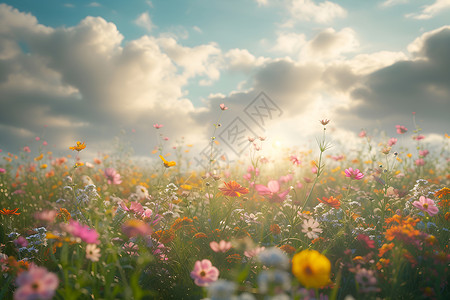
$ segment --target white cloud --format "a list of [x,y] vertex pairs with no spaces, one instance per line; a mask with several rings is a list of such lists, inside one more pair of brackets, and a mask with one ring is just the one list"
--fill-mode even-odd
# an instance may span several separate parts
[[293,17],[296,19],[304,21],[311,21],[319,23],[328,23],[332,21],[336,18],[341,18],[346,17],[347,13],[346,10],[339,5],[333,2],[329,1],[324,1],[317,4],[311,0],[290,0],[290,3],[288,7]]
[[199,33],[203,33],[203,31],[201,30],[202,29],[197,26],[193,26],[192,28],[194,28],[192,29]]
[[267,6],[269,3],[269,1],[267,0],[254,0],[257,2],[258,6]]
[[135,24],[145,29],[149,32],[153,29],[154,25],[151,20],[150,16],[148,12],[143,12],[134,22]]
[[90,7],[101,7],[101,4],[97,2],[92,2],[87,5]]
[[401,4],[404,4],[409,2],[409,0],[387,0],[380,4],[381,7],[389,7]]
[[407,14],[406,17],[422,20],[433,18],[435,16],[440,13],[444,10],[448,10],[450,7],[450,0],[436,0],[433,4],[430,5],[426,5],[422,7],[422,11],[419,13],[415,13]]
[[257,58],[253,55],[246,49],[241,49],[235,48],[237,49],[232,49],[227,52],[224,56],[227,61],[226,65],[227,65],[230,70],[248,72],[255,68],[262,65],[267,59],[263,57],[259,57]]
[[276,52],[290,54],[297,54],[297,56],[301,49],[306,43],[306,36],[303,34],[299,34],[291,32],[288,33],[282,32],[278,34],[275,46],[272,47],[271,50]]

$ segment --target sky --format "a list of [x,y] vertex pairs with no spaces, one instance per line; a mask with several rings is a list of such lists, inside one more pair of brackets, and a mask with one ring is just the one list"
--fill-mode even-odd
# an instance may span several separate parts
[[[110,151],[117,136],[131,145],[137,157],[155,157],[151,150],[163,143],[166,153],[179,143],[192,144],[196,157],[202,157],[213,135],[227,155],[237,158],[248,151],[247,137],[264,136],[266,145],[309,145],[322,130],[320,119],[331,119],[328,129],[332,137],[342,143],[355,140],[362,129],[368,132],[384,132],[385,138],[396,137],[395,126],[402,125],[414,130],[413,115],[429,141],[439,142],[450,129],[450,0],[349,0],[335,1],[301,0],[244,0],[216,1],[206,0],[100,1],[15,0],[0,2],[0,149],[4,152],[20,153],[25,145],[35,150],[45,147],[57,154],[66,155],[77,141],[85,141],[90,155]],[[222,110],[218,107],[222,102],[230,109]],[[163,128],[155,129],[153,124],[163,124]]]

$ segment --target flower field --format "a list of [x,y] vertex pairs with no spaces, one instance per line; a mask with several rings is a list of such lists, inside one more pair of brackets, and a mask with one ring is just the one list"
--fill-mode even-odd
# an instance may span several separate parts
[[[449,276],[450,254],[449,249],[450,195],[449,140],[446,134],[440,149],[428,149],[426,135],[399,125],[395,137],[371,136],[362,130],[357,148],[347,152],[330,143],[331,133],[327,132],[328,120],[322,120],[323,135],[318,138],[318,148],[307,150],[285,149],[274,156],[262,156],[265,138],[249,137],[248,154],[231,164],[211,159],[204,170],[191,167],[187,154],[189,145],[179,145],[167,156],[168,141],[161,141],[160,146],[151,154],[152,162],[146,165],[133,160],[126,152],[110,152],[91,160],[83,159],[89,152],[89,144],[74,141],[64,156],[56,157],[40,145],[38,156],[32,155],[26,146],[19,155],[1,153],[0,174],[0,299],[319,299],[450,299]],[[402,140],[412,141],[412,149],[402,145]],[[162,125],[156,123],[153,130],[161,130]],[[212,139],[211,149],[218,146]]]

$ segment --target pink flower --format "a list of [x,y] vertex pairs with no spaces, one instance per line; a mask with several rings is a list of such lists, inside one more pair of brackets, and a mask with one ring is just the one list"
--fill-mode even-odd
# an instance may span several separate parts
[[218,243],[214,241],[210,242],[210,246],[213,251],[216,252],[222,252],[224,253],[228,251],[232,246],[231,242],[228,242],[224,240],[222,240]]
[[332,159],[336,161],[339,161],[344,159],[344,155],[339,155],[337,156],[331,156]]
[[106,168],[104,172],[104,174],[107,179],[108,184],[112,184],[117,185],[122,183],[122,181],[120,177],[120,174],[113,168]]
[[375,241],[371,240],[369,237],[369,236],[362,234],[358,234],[357,239],[359,241],[363,244],[365,248],[370,249],[374,249],[375,247]]
[[53,222],[57,214],[58,213],[54,210],[44,210],[46,211],[37,212],[34,214],[34,218],[38,220],[47,221],[45,222],[51,223]]
[[2,168],[0,168],[0,174],[2,174],[6,173],[6,169]]
[[413,136],[413,139],[418,141],[423,139],[426,137],[423,135],[416,135],[418,136]]
[[31,152],[30,148],[27,146],[26,145],[23,149],[24,152],[29,152],[27,153]]
[[314,165],[311,169],[311,171],[313,174],[317,174],[318,170],[319,169],[315,166]]
[[289,174],[285,176],[281,176],[279,180],[279,182],[284,183],[286,183],[292,180],[293,178],[292,174]]
[[403,134],[407,132],[409,130],[404,126],[400,125],[396,125],[398,135],[399,134]]
[[295,165],[299,166],[301,163],[300,159],[296,156],[295,155],[291,155],[290,157],[290,161]]
[[49,272],[45,268],[32,265],[28,271],[24,271],[17,277],[16,282],[18,288],[14,294],[14,300],[31,299],[52,299],[59,284],[59,280],[56,274]]
[[265,250],[265,247],[258,247],[256,248],[244,251],[244,255],[248,258],[251,258],[258,255],[260,253]]
[[208,286],[211,283],[217,281],[217,280],[219,276],[219,271],[216,267],[212,266],[212,265],[211,261],[207,259],[203,259],[202,261],[196,261],[194,268],[194,269],[190,274],[191,278],[194,279],[196,285],[204,287],[204,286]]
[[255,190],[262,196],[268,196],[269,199],[274,202],[280,202],[284,201],[286,197],[289,192],[289,190],[287,190],[278,194],[279,190],[280,192],[280,187],[279,182],[275,180],[270,180],[272,181],[269,181],[267,186],[266,186],[259,184],[255,185]]
[[222,104],[219,105],[220,109],[222,110],[226,110],[229,108],[225,106],[226,105],[222,103]]
[[47,141],[43,141],[43,145],[46,146],[48,145]]
[[388,142],[388,145],[391,147],[396,144],[398,140],[396,139],[398,138],[390,138]]
[[351,167],[345,170],[345,176],[350,178],[353,179],[359,180],[363,178],[364,176],[365,175],[361,173],[359,169],[355,169],[354,171]]
[[40,140],[40,137],[35,137],[35,140],[38,141]]
[[99,235],[95,229],[90,229],[87,225],[83,225],[72,219],[71,219],[68,224],[62,224],[64,230],[75,237],[78,237],[83,241],[89,244],[98,244],[100,243],[98,239]]
[[363,138],[367,136],[366,132],[367,131],[363,130],[357,135],[362,138]]
[[429,151],[427,150],[420,150],[419,152],[419,156],[424,157],[426,157],[429,153]]
[[136,214],[137,215],[141,215],[144,213],[144,209],[142,205],[139,203],[134,201],[130,203],[126,204],[126,203],[122,201],[119,205],[125,211]]
[[152,230],[150,226],[146,223],[140,220],[134,219],[130,219],[125,222],[122,226],[122,230],[129,238],[139,236],[146,236],[151,234]]
[[27,239],[22,236],[19,236],[14,242],[14,244],[18,247],[26,247],[28,246],[28,242]]
[[423,158],[420,158],[415,161],[416,166],[424,166],[425,164],[425,162]]
[[428,213],[431,217],[432,216],[438,213],[439,210],[432,199],[426,198],[425,196],[421,196],[419,199],[419,201],[415,201],[411,204],[417,208],[423,211]]
[[161,124],[157,124],[156,122],[153,126],[154,128],[159,129],[163,127],[163,125]]

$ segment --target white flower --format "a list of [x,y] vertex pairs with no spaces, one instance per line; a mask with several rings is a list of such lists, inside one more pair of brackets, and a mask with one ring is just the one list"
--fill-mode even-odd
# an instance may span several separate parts
[[271,247],[273,248],[266,249],[260,253],[259,254],[259,259],[261,263],[268,267],[276,267],[282,269],[286,269],[289,265],[289,259],[284,252],[280,249],[276,247]]
[[142,186],[143,185],[140,185],[136,186],[136,193],[139,199],[142,200],[147,199],[145,198],[149,197],[149,193],[146,187]]
[[316,234],[322,232],[322,230],[323,229],[319,228],[319,223],[315,220],[312,218],[309,219],[304,221],[302,225],[302,232],[306,233],[307,237],[310,239],[314,239],[320,237]]
[[88,244],[86,247],[86,258],[94,262],[99,261],[100,256],[101,258],[100,249],[94,244]]

